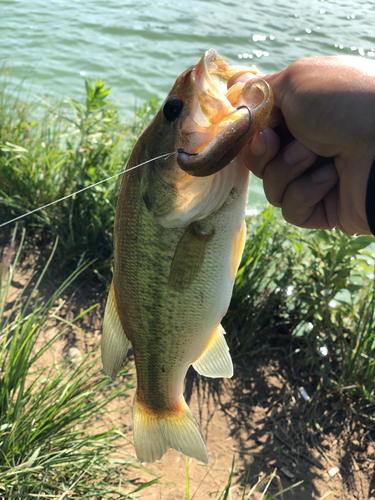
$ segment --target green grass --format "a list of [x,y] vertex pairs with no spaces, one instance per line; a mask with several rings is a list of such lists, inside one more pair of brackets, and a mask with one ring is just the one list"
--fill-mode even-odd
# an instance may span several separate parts
[[[136,140],[157,109],[157,100],[152,100],[137,112],[131,123],[125,124],[122,120],[115,104],[108,100],[109,89],[99,80],[86,82],[86,98],[81,102],[66,98],[53,105],[45,101],[38,106],[26,104],[19,100],[13,101],[6,94],[5,72],[0,87],[0,223],[4,222],[75,192],[123,170]],[[22,219],[20,225],[26,228],[30,249],[37,245],[41,250],[58,236],[60,242],[56,251],[55,264],[61,273],[71,272],[80,262],[96,260],[96,265],[85,272],[103,278],[106,283],[110,280],[113,222],[120,178],[116,178],[76,196]],[[7,235],[13,230],[6,226]]]
[[[369,236],[352,238],[335,231],[306,231],[287,225],[276,210],[267,207],[261,215],[248,220],[248,240],[236,281],[230,308],[224,322],[233,352],[245,352],[260,346],[271,348],[284,336],[292,342],[295,356],[329,386],[341,387],[355,385],[365,402],[373,400],[375,376],[373,326],[374,294],[370,274],[374,273],[372,256],[364,249],[375,240]],[[37,110],[19,100],[9,101],[4,82],[0,96],[0,221],[8,220],[117,173],[123,169],[136,140],[157,109],[157,101],[152,101],[139,110],[129,125],[123,122],[115,104],[107,99],[110,92],[101,80],[86,82],[86,98],[81,102],[66,98],[53,105],[45,102]],[[72,272],[81,262],[96,261],[85,273],[96,274],[107,286],[111,278],[113,221],[118,190],[118,180],[112,180],[21,220],[20,224],[27,229],[27,245],[29,250],[49,248],[54,238],[59,237],[54,263],[60,273]],[[7,226],[8,236],[12,228]]]
[[[104,428],[108,402],[134,387],[134,372],[130,365],[122,371],[122,382],[115,384],[103,375],[101,363],[98,355],[87,354],[78,362],[64,361],[44,367],[40,362],[42,356],[87,310],[68,324],[60,319],[60,310],[63,304],[56,305],[63,292],[83,269],[76,270],[44,304],[40,301],[38,292],[41,276],[33,287],[26,286],[13,302],[9,302],[9,291],[19,263],[20,248],[15,255],[15,240],[3,255],[0,267],[0,498],[30,498],[41,495],[45,498],[68,498],[73,494],[81,499],[96,498],[132,498],[131,493],[138,491],[150,483],[135,488],[126,481],[129,467],[140,467],[132,457],[121,452],[122,434],[119,430]],[[37,349],[38,340],[51,322],[57,323],[57,332],[52,339]]]
[[[78,367],[63,363],[48,370],[37,368],[39,354],[34,353],[35,340],[50,318],[58,316],[54,302],[80,270],[80,276],[97,275],[106,286],[111,277],[113,221],[119,181],[112,180],[21,220],[19,225],[26,229],[27,239],[23,246],[33,253],[36,246],[42,254],[59,238],[52,266],[63,275],[73,274],[57,293],[44,304],[37,297],[37,286],[29,299],[21,293],[10,312],[5,308],[6,296],[15,264],[6,264],[7,258],[3,256],[0,309],[1,318],[0,397],[0,495],[30,494],[38,491],[37,483],[43,481],[43,490],[59,498],[72,484],[84,499],[93,484],[115,485],[120,473],[118,465],[107,458],[111,450],[116,450],[116,431],[79,433],[96,411],[103,413],[106,403],[123,391],[101,376],[101,368],[91,356],[87,356]],[[290,226],[283,221],[278,210],[266,207],[260,215],[248,219],[248,238],[236,281],[230,308],[223,322],[233,354],[259,350],[281,349],[315,378],[317,399],[320,389],[344,393],[355,399],[358,411],[371,417],[375,404],[375,386],[374,261],[371,246],[375,238],[367,236],[352,238],[335,231],[307,231]],[[153,100],[138,111],[132,123],[124,124],[115,104],[108,100],[109,91],[100,80],[86,82],[86,98],[81,102],[65,99],[53,105],[45,102],[37,107],[7,98],[4,85],[0,91],[0,223],[53,201],[117,173],[124,168],[134,143],[157,109],[157,103]],[[13,228],[8,225],[2,236],[10,239]],[[130,374],[122,373],[128,384],[132,383]],[[94,265],[85,268],[85,263],[93,261]]]
[[362,403],[373,403],[375,392],[374,262],[372,251],[367,247],[375,242],[372,236],[349,237],[337,231],[308,231],[289,226],[282,220],[278,210],[268,207],[257,217],[248,220],[248,238],[236,280],[230,308],[224,322],[233,353],[244,353],[256,348],[271,349],[287,342],[294,357],[329,388],[342,389],[348,386],[356,386],[351,390],[362,398]]

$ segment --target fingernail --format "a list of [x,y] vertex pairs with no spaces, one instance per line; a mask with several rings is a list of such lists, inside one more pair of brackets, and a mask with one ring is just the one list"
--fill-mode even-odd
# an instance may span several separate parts
[[266,146],[266,142],[264,134],[261,130],[254,137],[251,143],[251,150],[254,155],[255,156],[259,157],[263,156],[266,152],[267,147]]
[[285,152],[284,155],[284,159],[287,163],[292,164],[296,164],[308,158],[312,154],[311,150],[304,146],[304,145],[297,141],[291,144]]

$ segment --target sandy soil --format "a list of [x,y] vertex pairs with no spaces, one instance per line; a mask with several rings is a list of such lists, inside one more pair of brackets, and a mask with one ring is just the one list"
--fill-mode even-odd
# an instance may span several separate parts
[[[350,401],[333,395],[314,395],[315,386],[309,374],[292,366],[285,349],[262,351],[234,358],[235,374],[231,380],[208,380],[196,374],[192,368],[188,372],[185,395],[207,441],[210,459],[208,467],[189,458],[190,500],[216,499],[227,483],[234,456],[235,472],[232,483],[231,499],[241,499],[247,471],[250,465],[249,482],[251,486],[277,469],[283,488],[287,488],[300,481],[304,483],[284,494],[285,500],[302,500],[335,498],[345,500],[375,500],[375,425],[358,417],[354,412]],[[99,300],[99,306],[80,321],[79,328],[68,330],[64,338],[52,348],[44,362],[51,362],[67,356],[79,358],[80,353],[97,350],[105,299],[96,295],[91,286],[73,285],[69,291],[63,313],[67,320]],[[161,478],[159,482],[141,493],[140,498],[171,500],[186,499],[186,460],[180,453],[170,450],[160,462],[146,466],[151,473]],[[121,427],[128,432],[129,442],[124,445],[126,450],[133,454],[130,410],[132,397],[127,395],[112,403],[111,409],[119,411],[118,416],[110,418],[107,423],[111,426],[121,416]],[[135,469],[129,473],[133,485],[150,480],[150,474]],[[47,297],[56,286],[55,280],[47,276],[43,283],[42,296]],[[11,298],[14,298],[26,279],[24,275],[14,283]],[[274,479],[269,490],[272,495],[278,492],[278,483]],[[306,402],[300,393],[303,386],[312,399]],[[54,326],[49,330],[44,341],[54,333]],[[257,493],[251,498],[260,499],[261,495]]]

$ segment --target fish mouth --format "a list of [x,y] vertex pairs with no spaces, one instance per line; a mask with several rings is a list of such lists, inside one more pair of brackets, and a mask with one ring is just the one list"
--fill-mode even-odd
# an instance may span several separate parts
[[199,63],[192,69],[191,76],[195,88],[188,119],[183,125],[182,134],[188,138],[189,152],[181,148],[177,158],[179,167],[192,176],[203,177],[215,174],[226,166],[235,158],[246,143],[250,141],[256,132],[266,121],[271,111],[273,104],[273,98],[272,91],[267,82],[261,79],[251,81],[246,83],[240,82],[231,84],[237,77],[246,72],[251,72],[256,75],[260,75],[254,67],[230,66],[224,60],[215,50],[209,49],[203,56]]

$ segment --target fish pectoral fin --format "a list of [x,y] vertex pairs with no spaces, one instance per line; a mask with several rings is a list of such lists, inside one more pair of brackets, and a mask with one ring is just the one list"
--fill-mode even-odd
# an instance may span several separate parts
[[213,335],[207,348],[198,360],[192,365],[197,372],[201,375],[213,378],[222,378],[220,377],[231,378],[233,375],[233,366],[228,346],[224,337],[225,331],[220,324]]
[[104,316],[101,344],[101,355],[104,369],[107,375],[114,379],[121,367],[124,361],[130,346],[130,342],[127,337],[122,327],[120,319],[117,311],[115,299],[113,283],[112,283],[109,293]]
[[206,464],[208,463],[209,459],[206,445],[198,424],[187,404],[183,399],[181,402],[181,409],[175,412],[171,411],[158,412],[151,412],[144,404],[139,402],[135,394],[133,405],[133,413],[134,443],[138,461],[150,463],[160,459],[170,447],[190,457],[195,458]]
[[214,227],[207,231],[202,230],[198,221],[190,224],[177,245],[175,253],[171,265],[169,277],[169,285],[173,290],[180,291],[186,288],[192,283],[199,272],[203,263],[207,244],[212,238],[214,234]]

